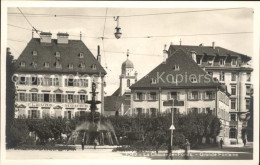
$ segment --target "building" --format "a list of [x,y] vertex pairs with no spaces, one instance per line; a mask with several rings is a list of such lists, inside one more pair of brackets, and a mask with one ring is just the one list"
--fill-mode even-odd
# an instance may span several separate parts
[[123,115],[127,115],[130,113],[131,105],[130,106],[131,91],[129,87],[137,81],[137,75],[138,75],[137,71],[134,70],[134,66],[132,62],[132,61],[129,60],[129,51],[127,51],[127,60],[122,63],[121,70],[121,75],[119,76],[120,84],[119,88],[110,96],[105,97],[105,115],[116,115],[114,114]]
[[[130,87],[131,91],[131,115],[140,115],[155,116],[159,113],[169,113],[173,110],[173,114],[204,113],[209,113],[217,116],[222,121],[222,129],[218,137],[223,139],[227,145],[229,142],[229,95],[224,87],[218,81],[214,79],[196,64],[197,63],[180,48],[173,53],[163,62],[156,67],[149,73]],[[172,99],[174,104],[168,104]]]
[[57,33],[57,39],[52,39],[52,33],[48,32],[40,32],[40,38],[32,38],[16,61],[15,66],[15,73],[16,99],[15,106],[16,104],[15,117],[17,118],[21,117],[26,118],[42,118],[46,116],[55,117],[62,117],[70,119],[77,115],[81,115],[90,112],[90,106],[84,102],[91,99],[91,83],[95,82],[97,86],[97,93],[96,100],[100,100],[102,104],[97,105],[98,111],[102,114],[104,110],[103,104],[104,100],[104,77],[106,72],[101,65],[101,56],[98,49],[97,60],[81,40],[69,40],[69,34],[65,33]]
[[221,47],[216,46],[214,41],[211,46],[203,46],[203,44],[198,46],[184,45],[171,45],[168,51],[170,57],[175,50],[181,49],[191,56],[195,60],[198,65],[214,77],[227,86],[227,91],[231,94],[230,99],[230,121],[230,133],[229,137],[235,142],[242,143],[242,139],[246,137],[246,131],[243,129],[247,127],[247,122],[245,118],[249,112],[250,108],[250,95],[252,87],[251,80],[251,73],[253,70],[249,64],[251,57],[247,56],[243,54],[232,51]]

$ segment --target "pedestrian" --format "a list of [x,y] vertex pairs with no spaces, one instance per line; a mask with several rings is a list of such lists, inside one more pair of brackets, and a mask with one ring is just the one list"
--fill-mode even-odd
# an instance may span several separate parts
[[84,150],[84,144],[85,146],[84,141],[84,140],[83,138],[81,142],[82,150]]
[[187,138],[185,141],[185,150],[184,159],[189,159],[189,154],[188,156],[190,148],[190,144]]
[[246,146],[246,138],[243,139],[244,147]]
[[170,157],[172,161],[172,147],[169,143],[168,148],[168,152],[166,158],[167,159]]
[[94,141],[94,148],[95,150],[98,142],[96,138]]
[[221,137],[220,144],[221,149],[222,149],[223,141]]

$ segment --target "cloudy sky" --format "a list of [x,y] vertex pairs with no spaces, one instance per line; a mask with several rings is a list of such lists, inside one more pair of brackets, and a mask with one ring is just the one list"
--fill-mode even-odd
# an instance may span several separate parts
[[[246,32],[253,32],[253,10],[249,8],[212,11],[196,12],[187,12],[185,11],[206,10],[197,8],[146,9],[128,8],[107,8],[107,17],[105,26],[104,37],[109,39],[104,39],[104,47],[100,38],[103,34],[104,24],[105,20],[104,17],[84,17],[87,16],[105,16],[106,12],[106,8],[80,8],[20,8],[24,14],[35,14],[33,15],[26,15],[31,24],[37,29],[43,31],[49,31],[53,33],[62,32],[68,32],[70,35],[70,39],[79,39],[80,30],[83,36],[82,40],[95,56],[97,45],[101,45],[102,65],[107,67],[107,87],[105,90],[109,96],[119,87],[119,75],[121,72],[121,65],[126,59],[126,52],[128,48],[130,52],[130,59],[133,63],[139,75],[139,79],[163,61],[162,51],[165,44],[169,46],[171,42],[178,45],[181,38],[182,45],[198,45],[202,43],[206,46],[210,46],[214,40],[216,46],[220,46],[252,57],[253,51],[253,33],[221,35],[210,35],[182,36],[183,35],[206,34]],[[24,17],[20,14],[12,14],[20,11],[16,8],[8,8],[8,18],[8,45],[16,59],[21,53],[32,36],[30,29],[31,27]],[[119,24],[122,29],[122,39],[115,39],[113,34],[116,23],[112,16],[121,16]],[[174,14],[163,14],[159,15],[139,16],[144,14],[163,13],[172,13],[177,12]],[[159,37],[143,38],[147,36],[169,36],[167,37]],[[45,14],[43,15],[34,15],[36,14]],[[36,33],[34,37],[38,37]],[[18,26],[23,28],[13,27]],[[54,39],[57,36],[53,35]]]

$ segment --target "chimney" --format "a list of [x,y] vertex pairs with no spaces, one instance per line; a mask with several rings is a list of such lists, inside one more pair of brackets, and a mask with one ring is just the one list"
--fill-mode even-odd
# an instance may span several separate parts
[[97,60],[101,65],[101,59],[100,50],[100,46],[98,44],[97,49]]
[[43,43],[51,43],[51,39],[52,33],[48,32],[41,32],[40,35],[40,42]]
[[196,59],[196,52],[195,51],[191,51],[191,55],[193,60],[196,62],[197,62]]
[[67,33],[57,33],[57,43],[60,44],[68,44],[68,40],[69,34]]
[[165,43],[163,53],[163,62],[165,65],[167,58],[168,54],[166,49],[167,45]]
[[215,42],[212,42],[212,48],[215,49]]

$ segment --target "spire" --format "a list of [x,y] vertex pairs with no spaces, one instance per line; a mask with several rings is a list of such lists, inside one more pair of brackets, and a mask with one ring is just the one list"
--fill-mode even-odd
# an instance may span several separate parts
[[129,56],[129,49],[127,49],[127,60]]
[[34,38],[34,29],[32,29],[32,38]]
[[82,34],[80,30],[80,41],[82,38]]
[[180,43],[180,47],[182,43],[182,42],[181,38],[180,41],[179,40]]

